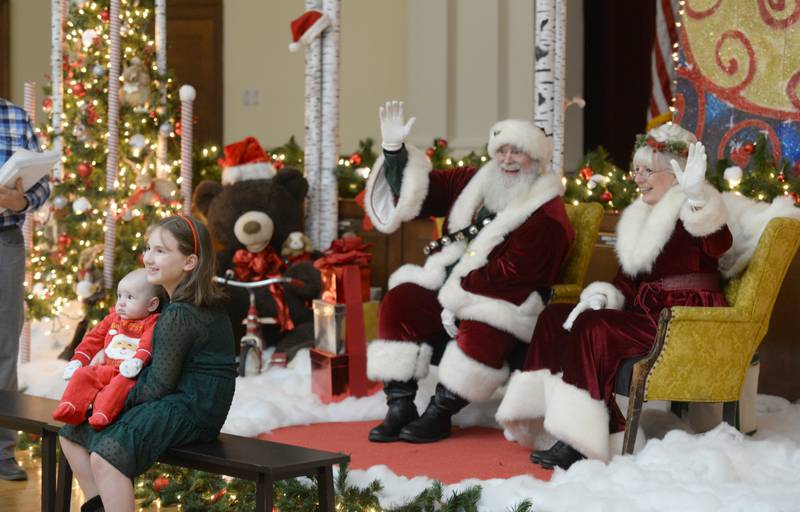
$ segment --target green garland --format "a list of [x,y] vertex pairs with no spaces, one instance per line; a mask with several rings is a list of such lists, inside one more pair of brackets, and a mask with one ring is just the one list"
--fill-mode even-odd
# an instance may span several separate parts
[[650,146],[654,151],[661,152],[665,152],[684,157],[688,155],[688,144],[684,141],[669,140],[667,141],[658,141],[654,138],[645,134],[637,134],[635,144],[635,149],[638,149],[644,146]]

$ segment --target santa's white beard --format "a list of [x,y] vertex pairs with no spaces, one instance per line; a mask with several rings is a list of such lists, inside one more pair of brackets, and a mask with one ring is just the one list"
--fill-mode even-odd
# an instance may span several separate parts
[[516,174],[510,174],[504,171],[502,166],[498,165],[495,171],[497,176],[490,179],[485,192],[484,201],[484,205],[490,210],[494,212],[499,212],[517,199],[528,194],[530,188],[536,180],[537,176],[536,169],[532,167],[528,168],[522,169]]

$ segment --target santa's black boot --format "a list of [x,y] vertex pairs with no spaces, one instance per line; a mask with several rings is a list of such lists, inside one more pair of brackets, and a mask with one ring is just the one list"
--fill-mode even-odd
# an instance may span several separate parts
[[451,391],[440,383],[436,386],[436,391],[424,413],[416,420],[405,426],[400,433],[400,440],[416,443],[431,443],[449,437],[451,433],[451,418],[465,406],[470,403]]
[[369,434],[369,440],[375,442],[389,442],[398,441],[400,432],[402,428],[419,417],[414,401],[418,387],[416,380],[407,381],[389,381],[384,384],[384,392],[387,397],[388,410],[384,421],[379,425],[371,430]]
[[81,507],[81,512],[104,512],[104,509],[102,501],[99,495],[97,495],[85,502]]

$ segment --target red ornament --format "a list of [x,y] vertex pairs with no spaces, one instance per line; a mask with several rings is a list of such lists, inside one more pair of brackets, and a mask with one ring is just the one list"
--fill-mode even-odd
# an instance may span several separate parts
[[65,234],[61,234],[58,238],[58,245],[63,248],[64,248],[70,245],[72,241],[72,239],[69,235]]
[[72,156],[73,153],[71,148],[69,147],[65,147],[64,150],[66,156]]
[[152,487],[155,492],[159,492],[168,486],[170,482],[168,478],[162,477],[157,477],[153,482]]
[[795,192],[790,192],[789,195],[793,200],[795,204],[800,204],[800,194],[798,194]]
[[283,161],[279,160],[274,160],[272,163],[273,168],[277,171],[278,171],[284,168],[285,165]]
[[176,121],[174,129],[174,131],[177,136],[181,136],[182,134],[182,123],[179,119],[179,121]]
[[100,12],[100,17],[103,22],[108,22],[110,19],[110,15],[108,10],[104,10]]
[[431,147],[426,149],[426,154],[429,158],[433,158],[433,157],[435,154],[435,149]]
[[748,154],[753,154],[753,153],[755,149],[755,145],[752,143],[747,143],[742,146],[742,147],[745,153]]
[[435,143],[438,147],[443,149],[447,148],[448,144],[448,142],[444,139],[443,139],[439,138],[441,139],[436,139]]
[[89,125],[94,125],[99,117],[96,108],[93,104],[89,104],[87,108],[87,112],[86,123]]
[[360,154],[356,152],[351,155],[350,154],[349,160],[351,164],[355,166],[359,166],[362,162],[362,158]]
[[606,201],[607,202],[612,200],[613,198],[612,194],[609,191],[605,191],[600,197],[602,201]]
[[51,97],[47,97],[42,101],[42,106],[44,110],[51,110],[53,105],[53,101]]
[[76,83],[78,84],[73,85],[71,89],[73,95],[79,98],[80,98],[84,97],[86,93],[84,85],[80,83]]
[[227,494],[227,488],[222,488],[211,497],[211,503],[215,503],[221,499],[221,498]]
[[580,169],[579,173],[580,177],[587,181],[591,178],[593,174],[593,169],[589,166],[585,166]]
[[783,183],[784,183],[786,179],[783,173],[779,174],[778,174],[776,178],[778,182]]
[[55,264],[60,264],[60,263],[63,258],[65,254],[62,250],[58,249],[58,250],[53,251],[50,256],[51,257],[51,261]]
[[91,164],[85,162],[81,162],[77,167],[77,171],[79,176],[84,179],[88,178],[92,174],[93,170]]
[[798,160],[793,164],[792,169],[793,174],[797,177],[800,177],[800,160]]

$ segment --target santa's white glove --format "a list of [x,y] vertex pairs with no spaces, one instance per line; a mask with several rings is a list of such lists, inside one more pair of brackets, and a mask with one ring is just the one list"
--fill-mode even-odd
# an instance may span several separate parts
[[136,358],[132,358],[124,361],[120,365],[119,369],[122,376],[129,378],[133,378],[137,376],[143,368],[143,364],[142,360]]
[[404,124],[403,102],[397,101],[387,101],[384,106],[379,107],[379,114],[382,139],[382,147],[389,151],[396,151],[400,149],[407,138],[416,119],[415,117],[410,118],[407,123]]
[[73,375],[77,369],[81,368],[83,365],[79,360],[73,360],[68,363],[64,370],[63,375],[63,380],[70,380]]
[[453,312],[447,309],[443,309],[441,315],[441,320],[444,327],[449,336],[453,338],[455,337],[458,330],[456,323],[456,318]]
[[696,142],[689,146],[687,159],[685,169],[681,170],[680,166],[674,159],[670,162],[680,187],[686,195],[690,206],[697,208],[704,206],[706,201],[704,192],[705,178],[707,167],[707,161],[705,149],[701,142]]
[[582,312],[588,309],[597,310],[605,308],[607,304],[607,299],[605,295],[601,294],[595,294],[584,300],[581,300],[573,309],[568,316],[563,326],[564,330],[570,331],[574,322]]

